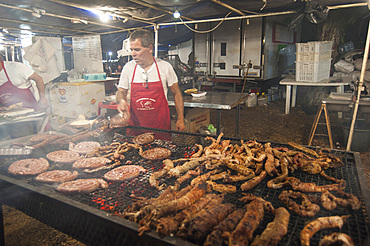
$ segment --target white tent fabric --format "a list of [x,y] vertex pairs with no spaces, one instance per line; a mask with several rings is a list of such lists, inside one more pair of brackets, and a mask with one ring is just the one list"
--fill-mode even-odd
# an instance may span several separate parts
[[25,52],[24,59],[26,59],[32,67],[35,72],[42,77],[45,84],[60,76],[61,72],[58,67],[57,61],[56,54],[57,49],[52,46],[47,40],[46,38],[41,38],[30,46],[24,48]]

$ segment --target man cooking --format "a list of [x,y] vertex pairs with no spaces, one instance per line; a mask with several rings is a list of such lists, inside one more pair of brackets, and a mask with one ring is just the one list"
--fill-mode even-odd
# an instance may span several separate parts
[[[127,63],[122,70],[118,86],[116,98],[118,104],[117,108],[119,112],[127,111],[130,112],[130,125],[171,130],[170,114],[167,99],[167,92],[169,87],[174,97],[175,105],[177,115],[176,130],[182,131],[185,130],[184,119],[184,109],[182,96],[178,84],[178,80],[173,68],[168,62],[153,57],[154,39],[152,32],[145,30],[137,30],[131,34],[129,39],[131,52],[133,60]],[[128,103],[128,96],[130,99],[130,103]]]
[[[3,60],[2,56],[0,56],[0,104],[3,106],[8,107],[14,104],[22,102],[24,108],[32,108],[36,110],[45,110],[48,106],[48,102],[45,95],[45,86],[42,78],[26,65],[22,63],[18,62],[9,62]],[[36,100],[31,90],[31,80],[34,80],[40,97],[39,101]]]

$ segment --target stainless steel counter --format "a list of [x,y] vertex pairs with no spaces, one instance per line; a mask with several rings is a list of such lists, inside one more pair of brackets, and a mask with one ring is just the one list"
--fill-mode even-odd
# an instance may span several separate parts
[[[240,103],[244,101],[248,97],[247,93],[223,92],[207,92],[206,96],[198,97],[194,97],[190,95],[184,95],[183,97],[184,107],[198,108],[217,109],[217,135],[221,134],[220,133],[221,125],[221,110],[231,110],[232,108],[236,108],[236,127],[235,136],[239,137],[239,127],[240,107]],[[169,106],[175,106],[173,96],[169,94],[168,98],[168,102]]]

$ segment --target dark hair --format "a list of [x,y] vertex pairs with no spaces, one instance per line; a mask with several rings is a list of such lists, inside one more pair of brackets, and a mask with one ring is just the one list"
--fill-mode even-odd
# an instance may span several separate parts
[[140,39],[143,47],[149,47],[150,44],[152,44],[154,48],[154,39],[153,34],[151,31],[142,29],[140,29],[135,31],[130,35],[129,40],[132,41],[133,41],[137,39]]

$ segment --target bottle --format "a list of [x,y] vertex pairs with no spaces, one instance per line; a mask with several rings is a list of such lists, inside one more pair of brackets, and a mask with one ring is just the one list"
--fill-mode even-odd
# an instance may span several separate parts
[[268,104],[269,102],[266,94],[264,92],[261,94],[261,98],[265,99],[265,103]]

